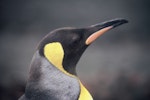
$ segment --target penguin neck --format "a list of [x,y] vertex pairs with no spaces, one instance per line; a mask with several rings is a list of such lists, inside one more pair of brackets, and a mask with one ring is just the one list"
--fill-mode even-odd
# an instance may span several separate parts
[[65,75],[69,76],[78,80],[80,87],[80,92],[78,100],[93,100],[93,99],[90,93],[89,92],[82,83],[78,77],[72,74],[71,74],[62,68],[64,67],[62,66],[57,67],[59,66],[56,67],[61,69],[58,70],[62,71]]
[[62,65],[56,67],[55,65],[56,69],[57,68],[63,73],[68,76],[78,80],[80,88],[80,92],[78,100],[93,100],[92,96],[91,95],[87,89],[85,87],[77,76],[70,73],[66,71]]
[[[62,72],[68,76],[72,77],[78,80],[80,86],[80,90],[79,99],[77,100],[93,100],[93,99],[90,93],[89,92],[82,83],[78,77],[72,74],[71,74],[63,69],[61,69]],[[61,68],[63,68],[62,65]],[[60,67],[59,66],[59,68],[60,68]]]
[[[80,92],[78,100],[93,100],[93,99],[90,93],[89,92],[82,83],[78,77],[72,74],[71,74],[63,69],[58,69],[60,70],[66,75],[76,79],[78,80],[80,87]],[[59,66],[58,68],[63,68],[63,66]]]
[[57,68],[66,75],[76,79],[78,80],[80,87],[80,92],[78,100],[93,100],[92,96],[91,95],[87,89],[85,87],[77,76],[70,73],[66,71],[62,65],[60,66],[55,67]]

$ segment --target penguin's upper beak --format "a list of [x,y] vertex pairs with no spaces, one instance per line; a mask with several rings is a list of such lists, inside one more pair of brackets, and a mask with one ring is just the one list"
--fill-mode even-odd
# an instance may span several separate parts
[[88,34],[86,35],[88,35],[86,39],[85,44],[88,45],[90,44],[103,34],[111,29],[121,25],[128,22],[127,20],[123,19],[115,19],[113,20],[112,20],[98,24],[90,26],[88,30],[89,30]]

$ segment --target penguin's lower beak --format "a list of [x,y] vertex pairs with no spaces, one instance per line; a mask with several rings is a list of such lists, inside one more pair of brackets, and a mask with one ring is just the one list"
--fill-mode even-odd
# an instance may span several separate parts
[[103,34],[111,29],[121,25],[128,22],[127,20],[123,19],[116,19],[112,20],[98,24],[90,26],[89,30],[91,31],[88,32],[89,34],[85,42],[86,45],[89,45],[90,44]]

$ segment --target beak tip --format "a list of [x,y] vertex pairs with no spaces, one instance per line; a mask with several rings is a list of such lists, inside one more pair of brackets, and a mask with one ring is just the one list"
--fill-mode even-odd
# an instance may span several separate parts
[[128,23],[128,20],[122,18],[118,18],[113,21],[115,21],[117,22],[113,25],[113,29],[114,28],[123,24]]

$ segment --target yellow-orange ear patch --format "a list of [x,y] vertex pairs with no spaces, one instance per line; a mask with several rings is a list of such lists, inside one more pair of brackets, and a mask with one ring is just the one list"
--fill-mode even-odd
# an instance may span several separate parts
[[47,59],[55,66],[59,68],[60,70],[64,70],[62,64],[64,56],[64,51],[62,45],[58,42],[54,42],[52,43],[46,44],[44,48],[44,54]]

